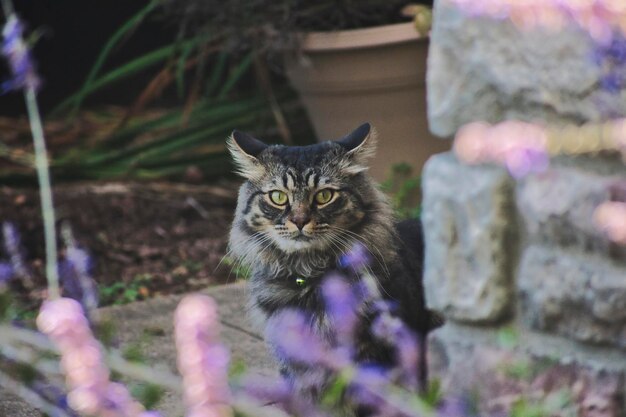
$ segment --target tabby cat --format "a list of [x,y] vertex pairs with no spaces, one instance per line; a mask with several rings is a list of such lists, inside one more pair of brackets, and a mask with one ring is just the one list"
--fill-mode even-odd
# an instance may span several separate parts
[[[239,173],[246,179],[239,192],[237,208],[230,236],[230,249],[232,254],[251,269],[251,315],[267,326],[268,319],[283,308],[298,308],[311,314],[320,334],[329,333],[319,283],[327,273],[338,268],[339,257],[356,243],[363,244],[372,255],[371,269],[378,282],[380,294],[397,305],[397,315],[420,336],[422,352],[425,353],[425,336],[437,323],[436,316],[425,308],[422,284],[423,246],[421,223],[416,219],[397,223],[387,199],[367,173],[367,162],[374,154],[376,143],[374,132],[369,124],[364,124],[341,139],[305,146],[268,145],[246,134],[235,131],[227,143]],[[364,331],[357,342],[360,361],[393,362],[392,351]],[[425,354],[418,370],[423,388],[426,377]],[[283,362],[283,372],[293,376],[299,367]]]

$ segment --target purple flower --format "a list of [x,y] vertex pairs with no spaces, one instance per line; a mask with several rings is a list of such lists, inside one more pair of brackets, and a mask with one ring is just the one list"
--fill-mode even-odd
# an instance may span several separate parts
[[2,84],[2,90],[3,92],[25,88],[26,89],[38,89],[40,85],[40,81],[36,73],[34,65],[28,48],[23,39],[24,27],[16,15],[10,15],[2,31],[3,38],[3,42],[1,51],[7,60],[13,76],[12,80],[7,81]]
[[4,222],[2,225],[2,229],[5,249],[9,257],[14,275],[15,275],[21,278],[30,279],[30,274],[27,267],[25,265],[23,258],[23,252],[21,246],[20,237],[15,226],[9,222]]
[[188,417],[205,417],[209,416],[220,417],[229,417],[233,415],[230,405],[230,392],[228,381],[229,352],[220,342],[219,338],[220,326],[216,303],[209,297],[197,294],[185,296],[177,308],[175,314],[175,341],[178,354],[177,359],[178,368],[183,378],[183,384],[185,400],[188,407]]
[[279,378],[268,377],[260,375],[256,375],[246,374],[241,381],[241,386],[245,393],[256,400],[265,403],[281,403],[281,404],[289,402],[292,395],[292,387],[285,379]]
[[508,154],[505,163],[507,169],[514,178],[519,179],[524,177],[533,172],[544,172],[549,166],[549,155],[543,150],[529,147],[527,148],[518,148]]
[[[383,397],[379,395],[374,395],[374,393],[382,393],[387,387],[389,383],[389,369],[376,365],[364,365],[356,367],[353,382],[349,388],[348,393],[352,401],[360,405],[370,407],[377,410],[385,409],[385,405]],[[379,411],[378,415],[382,415]]]
[[373,323],[372,328],[374,335],[394,347],[396,354],[397,365],[400,372],[399,378],[404,385],[410,387],[416,387],[417,383],[417,374],[419,358],[419,351],[416,334],[412,331],[398,318],[393,316],[387,312],[382,312]]
[[66,377],[66,384],[70,390],[67,399],[72,409],[79,413],[88,415],[135,416],[144,411],[142,406],[134,401],[124,386],[109,379],[109,371],[104,362],[104,357],[102,347],[93,336],[87,319],[80,304],[75,300],[66,298],[44,301],[37,319],[37,325],[40,330],[47,335],[58,348],[61,354],[61,365]]
[[284,359],[310,365],[323,365],[332,368],[340,367],[343,362],[337,357],[313,330],[311,320],[303,313],[297,310],[286,309],[271,317],[267,327],[267,340],[275,347],[277,356]]
[[322,288],[322,292],[326,305],[326,310],[332,322],[339,344],[349,348],[353,345],[354,334],[358,319],[357,311],[359,304],[353,290],[352,286],[339,276],[335,275],[325,279]]
[[76,413],[71,410],[67,402],[67,395],[61,388],[51,383],[44,378],[36,380],[28,386],[46,400],[64,411],[65,415],[72,417],[80,417]]
[[600,85],[602,89],[608,92],[613,93],[619,93],[624,85],[624,77],[619,72],[611,71],[604,75],[600,80]]
[[371,261],[368,249],[364,245],[360,243],[356,243],[349,252],[348,252],[341,257],[339,262],[340,266],[346,268],[350,267],[355,270],[358,270],[368,265]]
[[626,37],[620,32],[616,32],[613,37],[608,47],[605,51],[606,56],[611,59],[614,63],[619,64],[626,64]]
[[59,263],[59,275],[63,289],[64,295],[79,301],[87,313],[98,306],[98,295],[97,286],[91,275],[91,261],[89,255],[85,250],[73,246],[67,248],[65,259]]
[[0,285],[1,285],[8,282],[9,281],[13,278],[14,274],[12,266],[8,263],[1,263],[0,261]]

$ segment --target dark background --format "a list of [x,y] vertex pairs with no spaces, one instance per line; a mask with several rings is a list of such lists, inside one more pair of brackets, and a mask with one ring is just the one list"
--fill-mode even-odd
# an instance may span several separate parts
[[[101,1],[87,0],[17,0],[14,6],[27,28],[27,36],[35,31],[41,31],[42,35],[36,43],[33,52],[38,72],[43,81],[39,96],[40,104],[44,115],[66,97],[73,93],[81,86],[96,58],[110,36],[128,19],[147,4],[147,0],[127,0]],[[147,19],[132,36],[110,55],[103,69],[105,71],[164,44],[163,40],[172,40],[174,31],[173,25],[164,23],[161,17]],[[130,80],[105,89],[93,97],[90,102],[113,104],[127,103],[141,90],[135,81]],[[13,116],[25,113],[24,102],[21,93],[10,92],[0,96],[0,116]],[[7,68],[3,61],[0,77],[3,81],[8,77]]]

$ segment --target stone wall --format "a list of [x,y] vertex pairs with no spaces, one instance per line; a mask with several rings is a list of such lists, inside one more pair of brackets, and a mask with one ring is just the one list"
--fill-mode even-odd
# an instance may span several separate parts
[[[611,198],[611,190],[626,183],[626,167],[620,158],[609,155],[553,158],[548,171],[516,181],[502,168],[494,166],[467,166],[448,153],[430,158],[423,173],[423,218],[426,242],[425,282],[428,305],[446,315],[447,324],[432,334],[433,363],[437,362],[447,388],[455,392],[479,394],[481,409],[498,413],[519,406],[522,400],[553,410],[555,416],[626,416],[626,248],[610,242],[592,224],[592,214],[598,204]],[[438,3],[435,10],[428,78],[430,122],[434,133],[450,137],[462,124],[476,120],[498,121],[515,118],[561,124],[601,120],[603,116],[596,105],[599,98],[619,109],[624,98],[609,97],[597,89],[599,73],[587,59],[590,46],[586,37],[572,28],[558,33],[520,33],[507,22],[465,17],[461,12]]]
[[[543,398],[566,387],[575,388],[571,402],[579,408],[601,399],[605,409],[621,410],[605,416],[624,415],[626,393],[626,251],[598,233],[590,222],[594,207],[608,198],[612,185],[626,179],[626,169],[620,161],[601,159],[579,165],[570,159],[555,160],[548,172],[530,176],[520,181],[513,180],[504,169],[492,166],[466,166],[448,152],[429,159],[423,175],[423,219],[427,244],[425,282],[428,306],[444,313],[449,323],[433,334],[433,344],[439,348],[436,354],[443,357],[446,383],[454,391],[478,388],[486,399],[483,403],[491,412],[510,405],[524,395]],[[527,367],[523,379],[507,378],[506,368]],[[549,390],[543,387],[550,379]]]

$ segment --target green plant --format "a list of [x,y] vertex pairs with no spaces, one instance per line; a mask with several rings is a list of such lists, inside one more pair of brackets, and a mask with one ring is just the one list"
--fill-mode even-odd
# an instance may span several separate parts
[[228,2],[222,2],[215,0],[193,0],[183,3],[172,0],[164,0],[165,13],[182,27],[189,28],[197,33],[211,33],[224,40],[224,46],[230,51],[245,51],[254,50],[261,53],[281,53],[287,50],[297,50],[302,32],[342,30],[376,26],[401,22],[410,20],[403,11],[405,7],[415,3],[432,6],[433,0],[420,0],[416,1],[398,0],[381,1],[377,0],[326,0],[311,2],[292,0],[271,1],[265,0],[232,0]]
[[386,192],[391,198],[392,203],[399,218],[419,218],[421,213],[420,196],[421,179],[419,175],[413,175],[412,169],[409,164],[401,163],[392,166],[389,178],[381,184],[382,190]]
[[[307,141],[312,139],[311,131],[296,97],[286,86],[275,90],[268,76],[260,77],[254,88],[250,88],[250,80],[259,72],[255,65],[255,54],[251,51],[235,56],[224,50],[225,36],[215,29],[192,32],[183,30],[167,44],[138,56],[115,68],[107,69],[105,65],[113,50],[120,48],[124,40],[140,29],[141,23],[158,12],[161,0],[153,0],[123,24],[104,45],[83,85],[58,105],[52,114],[56,119],[73,120],[81,113],[82,107],[95,93],[129,79],[139,79],[156,70],[133,103],[121,112],[100,111],[94,114],[102,126],[101,131],[82,135],[70,149],[62,153],[52,151],[51,170],[55,178],[63,180],[92,179],[135,179],[182,178],[191,165],[209,177],[231,172],[230,158],[226,155],[224,141],[234,128],[254,132],[277,142],[295,136]],[[0,153],[17,165],[0,168],[0,178],[14,182],[32,177],[32,171],[15,168],[34,165],[32,155],[22,152],[16,153],[6,146],[1,146]],[[182,104],[156,111],[145,111],[154,100],[166,93],[174,88]]]
[[101,304],[108,305],[108,304],[119,305],[126,304],[143,299],[147,293],[147,289],[153,276],[146,274],[142,275],[138,275],[129,283],[116,282],[109,285],[100,287],[99,289],[101,297]]

